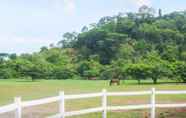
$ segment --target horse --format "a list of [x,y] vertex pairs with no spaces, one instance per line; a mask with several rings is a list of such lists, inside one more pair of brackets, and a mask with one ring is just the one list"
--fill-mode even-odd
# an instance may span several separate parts
[[97,78],[95,77],[90,77],[92,78],[88,78],[88,80],[97,80]]
[[120,80],[118,79],[111,79],[110,81],[110,85],[111,87],[113,83],[114,84],[120,85]]

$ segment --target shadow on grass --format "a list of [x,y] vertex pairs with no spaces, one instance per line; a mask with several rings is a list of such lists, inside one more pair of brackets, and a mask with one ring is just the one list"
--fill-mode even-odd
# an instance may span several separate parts
[[[167,81],[161,81],[156,84],[155,84],[151,81],[141,81],[141,83],[139,84],[138,83],[137,81],[124,80],[126,81],[121,80],[121,85],[166,85],[168,84],[169,85],[186,85],[186,83],[180,82],[171,81],[165,82]],[[20,80],[15,80],[15,82],[30,83],[35,83],[40,82],[43,80],[37,79],[38,80],[26,79],[18,79]],[[99,82],[100,81],[100,82],[104,80],[94,80],[94,81]],[[83,80],[86,81],[91,81],[93,80]],[[109,83],[109,81],[107,80],[104,81]],[[63,79],[62,81],[64,81]]]
[[159,82],[155,84],[152,82],[142,82],[139,84],[136,82],[122,82],[122,85],[126,85],[124,84],[129,85],[168,85],[166,84],[173,85],[186,85],[186,83],[180,82]]
[[17,80],[14,82],[21,82],[25,83],[29,82],[32,83],[36,82],[40,82],[40,80]]

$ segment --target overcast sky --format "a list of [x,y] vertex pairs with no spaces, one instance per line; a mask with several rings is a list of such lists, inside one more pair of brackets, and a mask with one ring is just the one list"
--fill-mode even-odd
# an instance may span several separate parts
[[13,53],[30,53],[35,51],[39,51],[41,46],[47,46],[51,43],[55,43],[62,39],[62,33],[70,31],[80,31],[83,26],[88,24],[97,22],[101,17],[106,16],[111,16],[116,14],[119,12],[136,12],[139,7],[144,4],[151,6],[157,9],[161,8],[164,13],[168,13],[177,10],[175,11],[186,10],[186,0],[0,0],[0,52]]

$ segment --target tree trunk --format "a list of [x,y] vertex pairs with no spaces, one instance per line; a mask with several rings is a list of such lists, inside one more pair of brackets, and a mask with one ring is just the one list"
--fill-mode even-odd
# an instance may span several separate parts
[[142,83],[141,82],[139,78],[138,80],[138,84]]
[[153,83],[156,84],[157,84],[157,78],[153,78]]
[[183,83],[186,83],[186,79],[183,79]]

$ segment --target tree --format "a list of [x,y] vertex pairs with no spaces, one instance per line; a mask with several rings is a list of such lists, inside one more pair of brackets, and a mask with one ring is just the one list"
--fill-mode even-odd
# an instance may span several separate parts
[[179,50],[177,46],[178,45],[173,45],[169,44],[169,45],[164,46],[164,49],[162,53],[162,58],[169,61],[174,61],[178,58],[179,54]]
[[88,31],[88,27],[86,26],[84,26],[81,30],[81,32],[87,32]]
[[84,79],[101,77],[98,79],[106,79],[117,78],[121,79],[132,78],[138,80],[139,84],[142,79],[152,79],[154,83],[157,83],[159,79],[168,78],[176,80],[186,81],[185,79],[186,43],[186,12],[184,11],[175,12],[163,15],[159,9],[159,16],[156,16],[153,8],[146,6],[142,6],[137,13],[119,13],[118,15],[102,17],[97,23],[93,23],[82,28],[82,32],[78,33],[74,32],[68,32],[64,34],[61,41],[59,41],[57,47],[54,43],[47,47],[41,47],[40,51],[29,54],[21,54],[21,55],[2,53],[0,55],[0,78],[20,78],[29,76],[33,79],[38,79],[42,78],[47,79],[66,79],[78,77],[82,77]]
[[68,33],[63,34],[63,40],[59,41],[58,44],[60,47],[65,48],[71,48],[75,45],[74,44],[76,41],[78,35],[79,34],[75,32],[69,33],[71,32],[66,32]]
[[15,60],[17,58],[17,54],[15,53],[11,54],[9,54],[9,58],[13,60]]
[[52,74],[51,77],[51,78],[56,79],[72,79],[73,77],[76,73],[74,71],[67,68],[62,68],[58,66],[54,67],[54,68],[51,74]]
[[0,79],[7,79],[15,77],[14,76],[15,71],[10,67],[9,67],[7,63],[2,63],[4,64],[0,64]]
[[117,24],[117,30],[116,28],[117,32],[122,33],[128,34],[128,35],[132,34],[132,32],[136,24],[134,21],[128,18],[122,18],[118,17]]
[[76,46],[76,47],[79,51],[79,53],[83,54],[84,57],[88,58],[92,55],[98,55],[100,58],[100,63],[103,64],[109,64],[114,56],[115,58],[115,53],[117,52],[119,48],[118,48],[122,41],[123,43],[127,37],[128,36],[124,34],[114,33],[107,33],[107,32],[103,30],[95,29],[96,30],[92,30],[89,32],[84,33],[79,35],[78,40]]
[[175,61],[177,62],[172,63],[170,67],[173,72],[174,75],[177,75],[177,79],[182,81],[182,82],[186,83],[186,66],[185,62],[179,61]]
[[152,78],[154,84],[157,84],[157,80],[162,78],[163,77],[170,77],[172,73],[168,66],[170,64],[169,61],[165,60],[163,60],[159,54],[157,53],[159,52],[153,51],[149,53],[148,53],[146,57],[144,58],[143,62],[149,65],[150,67],[150,73],[149,77]]
[[121,45],[119,49],[119,53],[118,51],[116,59],[117,58],[121,58],[126,60],[130,60],[134,55],[135,54],[135,50],[133,46],[127,43],[125,44],[121,44]]
[[162,16],[162,9],[159,9],[158,12],[159,17],[161,18]]
[[48,49],[46,46],[42,46],[44,47],[41,47],[40,52],[44,52],[49,50]]
[[97,27],[103,26],[109,23],[110,21],[111,23],[114,19],[114,17],[106,16],[107,17],[102,17],[99,21],[97,25],[99,26]]
[[138,84],[139,84],[142,82],[140,81],[148,78],[150,73],[149,74],[149,69],[150,69],[149,65],[142,63],[138,63],[136,64],[130,64],[126,70],[126,73],[131,76],[135,79],[138,80]]
[[149,7],[145,5],[141,6],[139,9],[139,13],[142,19],[146,19],[152,17],[154,17],[155,12],[154,8]]
[[4,63],[3,62],[8,56],[8,54],[6,53],[0,53],[0,63]]
[[83,61],[79,63],[77,70],[80,74],[81,76],[89,79],[96,77],[98,77],[101,71],[102,67],[100,63],[95,60],[92,59],[88,61]]

